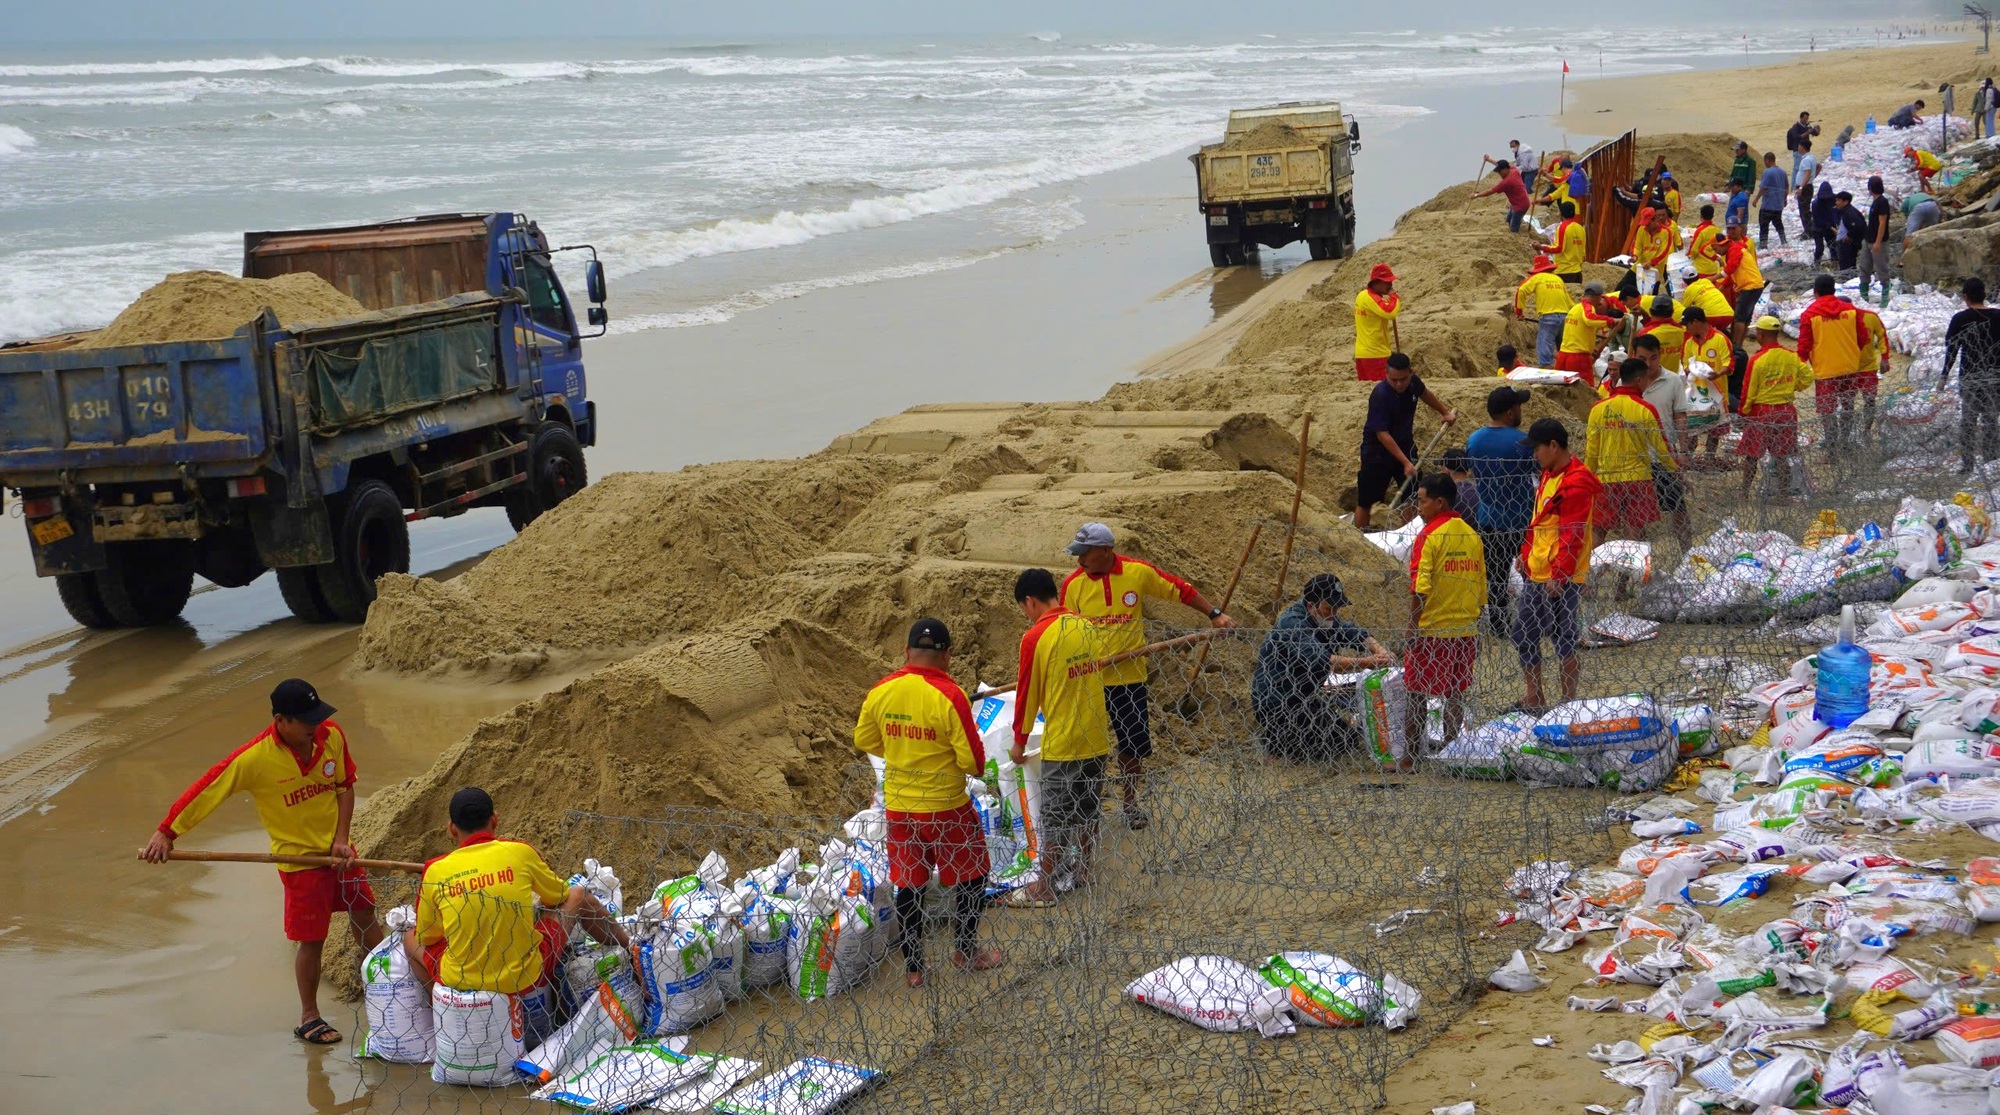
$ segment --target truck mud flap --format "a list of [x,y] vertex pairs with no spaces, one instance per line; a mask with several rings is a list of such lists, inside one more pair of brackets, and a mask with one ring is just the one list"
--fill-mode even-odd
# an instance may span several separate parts
[[78,500],[64,500],[62,515],[26,521],[37,574],[41,577],[98,571],[105,568],[107,561],[103,545],[95,539],[91,507]]
[[334,546],[328,513],[324,502],[316,500],[303,509],[292,509],[283,500],[274,498],[251,503],[248,512],[258,558],[267,566],[277,568],[326,564],[334,560]]

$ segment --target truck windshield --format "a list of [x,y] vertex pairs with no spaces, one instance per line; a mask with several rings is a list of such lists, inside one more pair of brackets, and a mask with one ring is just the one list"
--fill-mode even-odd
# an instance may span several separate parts
[[571,330],[570,320],[565,305],[563,291],[550,264],[539,258],[527,256],[524,276],[530,317],[536,323],[556,331],[566,333]]

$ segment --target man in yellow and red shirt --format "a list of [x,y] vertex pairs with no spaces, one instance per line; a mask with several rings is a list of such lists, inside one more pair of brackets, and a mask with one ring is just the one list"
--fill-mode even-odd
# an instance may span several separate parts
[[1554,264],[1557,276],[1568,284],[1583,284],[1582,271],[1587,242],[1585,226],[1577,219],[1578,209],[1574,202],[1562,201],[1559,205],[1560,221],[1548,243],[1537,245],[1538,250],[1549,254]]
[[1554,366],[1556,370],[1575,372],[1586,386],[1597,387],[1594,367],[1595,359],[1607,333],[1622,320],[1608,307],[1603,283],[1593,280],[1583,286],[1583,298],[1567,313],[1559,350]]
[[1398,348],[1396,321],[1404,308],[1399,295],[1393,288],[1396,276],[1387,264],[1377,263],[1372,267],[1369,280],[1354,302],[1355,335],[1354,357],[1357,379],[1361,381],[1380,381],[1385,377],[1387,358]]
[[1533,516],[1516,563],[1525,581],[1510,634],[1522,664],[1525,681],[1524,708],[1544,708],[1541,640],[1548,637],[1559,659],[1562,700],[1574,701],[1581,667],[1575,654],[1580,640],[1580,588],[1586,578],[1592,544],[1590,517],[1602,485],[1581,460],[1571,455],[1567,428],[1556,418],[1540,418],[1527,432],[1531,448],[1542,471],[1536,492]]
[[1591,519],[1596,541],[1615,534],[1635,540],[1642,538],[1647,528],[1660,518],[1654,465],[1670,473],[1678,470],[1677,458],[1665,437],[1659,411],[1642,395],[1650,368],[1643,358],[1627,357],[1618,370],[1618,382],[1606,398],[1592,406],[1588,419],[1584,462],[1603,486]]
[[1026,569],[1017,579],[1013,596],[1030,626],[1020,641],[1011,757],[1017,765],[1026,762],[1026,741],[1038,715],[1042,718],[1040,825],[1040,878],[1020,892],[1013,905],[1044,905],[1054,900],[1060,879],[1078,887],[1088,882],[1101,809],[1101,796],[1111,744],[1097,629],[1088,621],[1060,604],[1060,589],[1047,569]]
[[[1192,584],[1141,560],[1118,554],[1112,529],[1102,523],[1088,523],[1079,529],[1066,549],[1079,563],[1060,585],[1061,605],[1090,621],[1099,631],[1098,649],[1105,658],[1146,646],[1144,602],[1147,598],[1176,601],[1206,615],[1215,628],[1235,628],[1236,621],[1206,599]],[[1122,806],[1128,828],[1143,829],[1150,821],[1138,803],[1144,760],[1151,755],[1148,667],[1142,655],[1104,668],[1103,677],[1107,709],[1119,759]]]
[[[1554,274],[1555,264],[1547,255],[1537,254],[1531,263],[1528,275],[1517,288],[1514,305],[1515,317],[1519,320],[1533,320],[1537,326],[1536,367],[1550,368],[1557,352],[1567,314],[1573,305],[1565,283]],[[1533,318],[1529,317],[1529,304],[1533,307]]]
[[1671,222],[1670,215],[1665,209],[1649,208],[1642,213],[1640,226],[1636,234],[1634,247],[1635,267],[1643,274],[1650,274],[1654,280],[1652,291],[1669,294],[1668,263],[1671,255],[1680,249],[1682,243],[1679,227]]
[[1686,336],[1686,329],[1677,319],[1680,313],[1671,297],[1663,292],[1647,301],[1648,313],[1639,331],[1638,336],[1654,336],[1658,342],[1661,355],[1661,366],[1670,372],[1679,373],[1682,368],[1682,357]]
[[1734,356],[1729,337],[1700,306],[1689,304],[1681,315],[1686,335],[1682,351],[1682,366],[1688,377],[1693,378],[1692,364],[1699,361],[1709,369],[1708,383],[1717,401],[1718,413],[1691,416],[1687,422],[1690,435],[1703,429],[1707,431],[1704,469],[1726,469],[1717,454],[1720,440],[1733,421],[1730,387]]
[[1847,432],[1858,432],[1857,402],[1864,389],[1864,377],[1874,378],[1876,370],[1872,365],[1864,367],[1863,356],[1873,340],[1855,305],[1835,295],[1836,284],[1832,275],[1822,274],[1814,279],[1815,297],[1800,317],[1797,356],[1811,367],[1815,383],[1815,407],[1821,423],[1826,454],[1836,456]]
[[1781,502],[1790,500],[1790,459],[1798,453],[1796,394],[1813,385],[1811,370],[1780,343],[1783,325],[1775,316],[1766,315],[1755,321],[1760,347],[1750,356],[1745,372],[1739,412],[1744,423],[1737,451],[1743,468],[1740,497],[1747,505],[1761,457],[1767,452],[1772,456]]
[[1690,235],[1688,243],[1688,252],[1691,266],[1700,278],[1716,280],[1723,274],[1723,265],[1720,245],[1725,233],[1714,224],[1715,211],[1713,204],[1703,204],[1698,211],[1701,219]]
[[1427,696],[1444,699],[1443,739],[1456,740],[1463,720],[1462,696],[1470,687],[1478,648],[1477,623],[1485,608],[1488,591],[1483,543],[1476,529],[1454,511],[1458,486],[1450,475],[1434,474],[1418,479],[1417,511],[1425,524],[1413,542],[1410,561],[1411,608],[1403,661],[1405,688],[1412,698],[1406,702],[1406,749],[1397,766],[1404,771],[1414,770],[1416,754],[1425,735]]
[[464,991],[484,991],[514,995],[540,987],[555,971],[572,927],[578,924],[599,943],[629,950],[630,938],[597,897],[583,887],[567,885],[530,844],[494,836],[497,822],[493,798],[480,787],[462,787],[449,800],[447,831],[456,844],[455,850],[427,861],[417,896],[415,925],[404,933],[403,946],[414,975],[426,982]]
[[953,964],[963,970],[982,971],[998,966],[1005,959],[999,949],[979,949],[976,936],[990,860],[979,818],[967,792],[966,778],[985,769],[985,753],[966,695],[949,674],[953,639],[943,621],[926,617],[914,623],[906,639],[905,666],[877,682],[863,701],[853,736],[857,749],[884,760],[883,787],[890,871],[909,986],[922,987],[925,977],[922,889],[933,877],[952,894],[955,926]]
[[1730,225],[1725,247],[1724,266],[1734,304],[1732,336],[1737,346],[1741,345],[1764,292],[1765,282],[1759,265],[1755,246],[1748,241],[1746,227],[1741,224]]
[[296,943],[295,974],[301,1005],[301,1023],[294,1035],[313,1045],[332,1045],[343,1037],[322,1018],[316,1004],[323,949],[333,912],[344,911],[365,952],[380,941],[384,932],[376,918],[375,897],[363,871],[352,864],[356,854],[349,837],[356,770],[344,732],[330,718],[334,711],[304,679],[286,679],[271,692],[272,725],[211,768],[175,801],[139,856],[150,863],[166,862],[177,838],[189,832],[236,792],[250,793],[275,855],[332,857],[337,866],[314,866],[280,863],[278,869],[284,888],[284,926],[287,939]]

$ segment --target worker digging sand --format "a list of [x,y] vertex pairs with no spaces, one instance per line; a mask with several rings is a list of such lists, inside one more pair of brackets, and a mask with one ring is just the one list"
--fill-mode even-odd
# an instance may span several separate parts
[[1414,373],[1407,355],[1399,352],[1388,357],[1386,379],[1371,390],[1360,448],[1354,525],[1359,531],[1369,529],[1372,505],[1387,497],[1390,489],[1397,479],[1414,479],[1416,475],[1414,417],[1419,402],[1432,408],[1446,426],[1456,422],[1457,412],[1446,404]]
[[987,971],[1005,962],[1001,949],[978,947],[978,923],[984,902],[989,860],[979,818],[966,789],[966,778],[984,770],[985,756],[967,696],[950,675],[952,639],[946,624],[934,618],[923,618],[913,624],[906,639],[905,666],[879,681],[864,699],[854,729],[855,747],[884,761],[883,785],[889,865],[908,986],[922,987],[927,977],[922,890],[933,877],[951,894],[954,924],[953,965],[967,971]]
[[356,770],[345,733],[330,717],[335,711],[304,679],[286,679],[271,692],[272,725],[219,762],[178,797],[139,856],[148,863],[166,863],[177,841],[238,791],[251,795],[268,836],[273,855],[331,855],[338,867],[277,866],[284,886],[284,932],[297,946],[295,970],[302,1020],[293,1035],[310,1045],[337,1045],[343,1036],[320,1016],[317,997],[325,941],[334,911],[345,912],[364,951],[372,949],[385,934],[376,916],[376,899],[363,871],[353,864],[357,854],[350,840]]
[[[1066,551],[1077,558],[1077,567],[1061,584],[1061,604],[1096,624],[1102,634],[1098,649],[1106,657],[1145,646],[1144,601],[1147,597],[1177,601],[1206,615],[1216,629],[1236,628],[1236,620],[1211,603],[1191,584],[1146,562],[1116,553],[1114,533],[1104,523],[1087,523],[1077,531]],[[1150,819],[1139,803],[1144,761],[1152,753],[1146,658],[1142,656],[1108,666],[1102,671],[1107,713],[1116,738],[1122,808],[1129,829],[1146,828]]]

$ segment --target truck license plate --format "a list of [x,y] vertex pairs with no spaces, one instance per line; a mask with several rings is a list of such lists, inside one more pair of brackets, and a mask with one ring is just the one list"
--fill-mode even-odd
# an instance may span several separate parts
[[1225,215],[1212,215],[1207,219],[1211,225],[1226,226],[1229,222],[1229,218]]
[[63,517],[56,517],[32,524],[31,532],[36,542],[44,546],[48,546],[72,536],[74,532],[68,520]]

